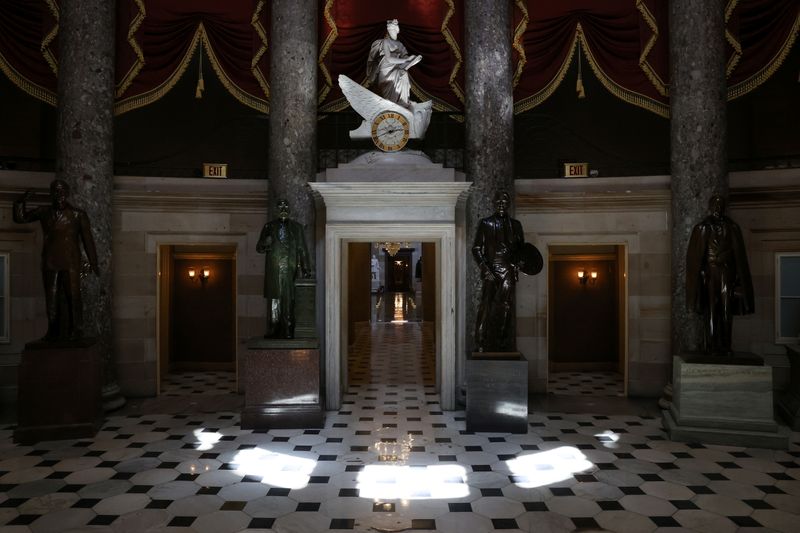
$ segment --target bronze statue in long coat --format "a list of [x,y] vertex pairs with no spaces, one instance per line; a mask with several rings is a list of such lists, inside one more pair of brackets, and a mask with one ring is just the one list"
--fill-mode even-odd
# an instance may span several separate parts
[[477,351],[510,351],[514,349],[515,287],[518,280],[519,263],[524,242],[524,233],[520,222],[507,214],[510,203],[510,194],[500,190],[495,197],[496,212],[491,216],[481,219],[478,225],[472,250],[473,256],[480,266],[482,282],[481,298],[476,321],[475,340]]
[[754,313],[754,291],[744,242],[740,228],[734,221],[725,215],[725,200],[717,194],[710,199],[709,206],[710,214],[695,226],[691,234],[687,255],[686,284],[687,307],[702,315],[704,328],[703,351],[708,354],[719,355],[728,355],[732,353],[731,346],[733,316]]
[[295,316],[294,308],[295,300],[295,280],[298,274],[309,278],[309,262],[303,225],[288,218],[289,206],[287,200],[279,200],[278,205],[279,217],[264,225],[256,248],[258,253],[265,253],[264,296],[267,300],[267,330],[265,338],[294,338]]

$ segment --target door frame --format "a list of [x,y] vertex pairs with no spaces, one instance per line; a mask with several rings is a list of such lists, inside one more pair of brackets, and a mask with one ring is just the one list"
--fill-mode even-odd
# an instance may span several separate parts
[[347,245],[351,242],[373,242],[391,240],[433,242],[436,250],[436,271],[437,293],[435,330],[436,346],[436,383],[442,409],[451,410],[455,408],[456,388],[456,226],[451,223],[399,223],[372,225],[353,223],[329,223],[325,230],[325,310],[325,332],[326,336],[325,357],[326,409],[338,409],[347,386],[347,293]]
[[[615,252],[618,271],[617,275],[619,281],[617,289],[619,321],[618,329],[619,341],[618,345],[620,353],[618,357],[621,361],[621,366],[623,378],[623,393],[626,398],[628,393],[629,359],[629,320],[630,314],[629,287],[628,242],[593,242],[589,243],[552,241],[547,243],[548,253],[546,277],[545,283],[547,295],[546,314],[547,318],[546,329],[545,358],[546,377],[545,382],[546,392],[549,393],[551,327],[552,313],[552,301],[555,297],[551,281],[551,265],[554,261],[551,247],[573,247],[583,249],[594,246],[616,246]],[[565,255],[569,258],[593,255],[584,252]],[[608,256],[611,254],[593,254],[599,256]]]

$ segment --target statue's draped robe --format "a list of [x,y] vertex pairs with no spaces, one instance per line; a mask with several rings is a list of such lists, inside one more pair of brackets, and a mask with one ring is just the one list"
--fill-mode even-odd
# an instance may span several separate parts
[[408,71],[402,67],[404,62],[399,63],[392,60],[408,59],[408,53],[404,45],[396,40],[387,37],[372,42],[367,64],[367,81],[371,84],[376,82],[377,92],[384,98],[404,107],[409,107],[410,82]]

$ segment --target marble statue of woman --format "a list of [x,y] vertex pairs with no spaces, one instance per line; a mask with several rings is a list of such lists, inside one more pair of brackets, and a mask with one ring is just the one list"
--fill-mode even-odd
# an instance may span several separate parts
[[420,62],[423,56],[418,55],[409,55],[404,45],[397,40],[400,29],[397,19],[387,20],[387,36],[372,43],[367,63],[367,80],[369,84],[377,83],[377,91],[382,97],[406,108],[411,108],[409,103],[410,83],[408,69]]

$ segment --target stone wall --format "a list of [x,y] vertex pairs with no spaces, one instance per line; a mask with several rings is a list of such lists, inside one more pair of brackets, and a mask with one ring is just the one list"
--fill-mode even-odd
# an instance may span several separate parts
[[779,170],[732,173],[730,179],[730,203],[729,214],[741,227],[748,252],[748,256],[754,287],[756,312],[752,315],[734,318],[733,344],[735,350],[750,351],[764,356],[766,363],[773,366],[775,387],[781,389],[788,384],[788,360],[784,346],[776,344],[775,315],[776,252],[800,252],[800,169],[780,169]]
[[[161,245],[177,244],[236,245],[237,365],[239,369],[247,339],[264,333],[265,304],[262,294],[264,257],[254,251],[260,230],[266,220],[267,180],[226,180],[175,178],[116,177],[114,181],[113,253],[114,257],[114,310],[113,331],[119,383],[125,396],[154,396],[157,392],[157,320],[158,250]],[[0,344],[0,418],[6,420],[13,419],[16,401],[16,369],[24,344],[43,335],[47,326],[40,270],[42,235],[39,223],[19,225],[12,221],[12,201],[25,190],[33,189],[36,195],[30,205],[48,204],[47,191],[53,176],[48,173],[0,171],[0,251],[11,251],[11,344]]]
[[[236,245],[237,369],[241,369],[247,338],[263,335],[265,326],[265,304],[262,293],[264,257],[255,251],[259,233],[266,220],[266,198],[267,180],[220,180],[206,179],[117,177],[115,181],[114,246],[114,338],[120,388],[126,396],[151,396],[157,394],[157,310],[158,252],[161,245]],[[243,382],[239,379],[239,391],[243,390]]]
[[[547,389],[548,363],[548,249],[550,245],[606,244],[623,245],[627,256],[627,305],[628,309],[627,362],[627,393],[632,396],[657,396],[665,384],[671,364],[669,332],[670,310],[670,290],[669,178],[665,176],[635,178],[567,179],[553,180],[517,180],[516,185],[517,199],[516,216],[523,224],[526,240],[537,247],[545,259],[544,270],[535,277],[521,276],[517,291],[517,324],[518,348],[529,360],[529,380],[531,392],[544,393]],[[588,321],[592,317],[577,317]]]
[[[522,222],[527,240],[537,246],[545,258],[545,269],[536,277],[521,276],[517,294],[518,347],[529,360],[531,392],[546,392],[548,371],[547,344],[548,297],[547,264],[548,246],[556,244],[615,244],[624,246],[627,258],[627,341],[626,368],[627,394],[633,396],[659,396],[671,372],[670,321],[670,181],[668,175],[634,178],[516,180],[517,199],[516,216]],[[784,387],[787,381],[787,361],[784,347],[775,343],[775,253],[779,251],[800,251],[800,174],[797,168],[731,173],[729,215],[741,226],[747,248],[756,296],[756,314],[735,318],[733,348],[738,351],[749,351],[763,355],[774,369],[776,389]]]
[[[120,387],[127,396],[149,396],[157,393],[157,283],[159,246],[169,244],[232,244],[236,246],[237,358],[240,362],[246,339],[263,334],[265,309],[262,293],[263,257],[255,252],[255,244],[266,217],[267,187],[266,180],[213,180],[178,178],[116,177],[114,197],[114,337]],[[535,244],[546,258],[550,244],[618,244],[626,246],[628,282],[627,391],[631,396],[658,396],[672,366],[669,339],[669,177],[517,180],[516,216],[524,225],[527,240]],[[784,347],[775,343],[775,252],[800,250],[800,176],[796,168],[731,174],[731,215],[741,226],[748,250],[756,295],[756,314],[735,319],[734,348],[763,354],[775,370],[777,388],[785,386],[787,362]],[[30,205],[46,205],[51,173],[0,171],[0,251],[10,251],[11,342],[0,346],[0,420],[14,420],[16,406],[16,371],[24,344],[45,334],[46,322],[40,271],[41,230],[38,224],[19,225],[12,222],[11,201],[28,188],[37,193]],[[518,347],[529,359],[531,391],[545,392],[547,379],[547,268],[536,277],[522,276],[518,288]]]

